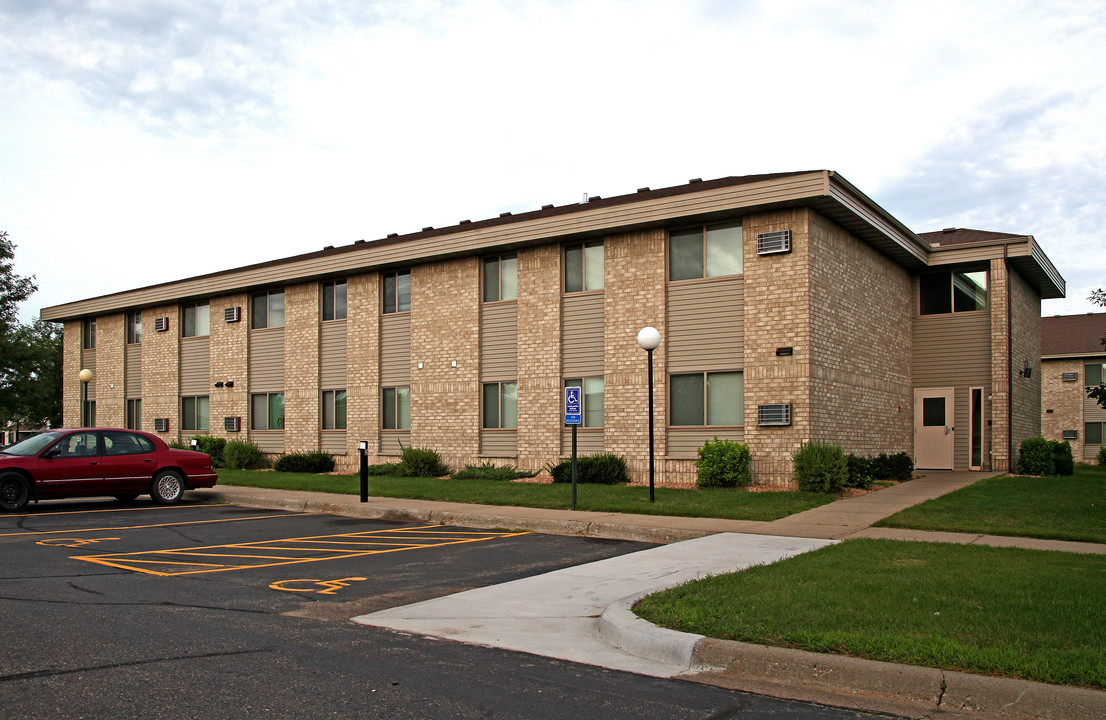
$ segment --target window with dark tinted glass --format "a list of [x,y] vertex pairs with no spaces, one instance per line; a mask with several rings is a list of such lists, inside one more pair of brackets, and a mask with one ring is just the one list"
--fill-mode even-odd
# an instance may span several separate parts
[[928,397],[923,399],[922,416],[923,414],[923,425],[928,427],[941,426],[946,425],[946,399],[943,397]]
[[283,290],[277,290],[253,295],[251,303],[251,329],[258,329],[283,326],[285,307]]
[[920,299],[920,315],[926,315],[985,310],[987,306],[987,272],[982,270],[970,272],[944,272],[924,274],[919,277]]
[[518,278],[517,273],[517,257],[515,253],[504,254],[485,258],[483,262],[483,298],[485,302],[491,302],[511,300],[517,299]]
[[593,242],[569,244],[565,246],[565,292],[571,293],[592,290],[599,290],[604,288],[604,248],[602,240]]
[[387,314],[402,312],[409,312],[411,308],[411,277],[410,270],[401,270],[383,273],[383,298],[382,302],[383,312]]
[[701,226],[669,232],[669,279],[673,281],[741,274],[743,270],[743,231],[740,224]]
[[347,284],[345,280],[323,282],[322,288],[322,319],[325,321],[345,319],[347,312]]

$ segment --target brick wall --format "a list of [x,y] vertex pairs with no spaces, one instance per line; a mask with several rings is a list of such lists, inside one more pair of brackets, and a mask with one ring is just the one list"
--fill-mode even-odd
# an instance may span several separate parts
[[[1012,399],[1013,419],[1012,429],[1014,458],[1025,438],[1041,436],[1041,402],[1042,398],[1040,316],[1040,297],[1017,272],[1010,272],[1012,331]],[[1027,359],[1032,372],[1028,379],[1018,374],[1023,368]]]
[[285,287],[285,329],[284,376],[285,421],[284,438],[286,451],[309,451],[319,449],[320,409],[319,365],[320,361],[320,298],[319,283],[313,282]]
[[[1077,430],[1077,439],[1069,441],[1076,461],[1083,461],[1084,435],[1085,362],[1087,358],[1070,358],[1066,359],[1044,360],[1041,363],[1041,385],[1042,393],[1041,416],[1042,436],[1049,440],[1063,441],[1063,430]],[[1076,373],[1077,382],[1063,382],[1062,375],[1067,372]]]
[[[209,304],[210,320],[209,352],[210,356],[211,387],[209,391],[210,427],[208,434],[230,440],[245,440],[249,424],[249,379],[248,375],[249,295],[237,294],[211,299]],[[224,417],[240,417],[241,431],[236,433],[224,431]],[[241,307],[241,321],[229,323],[224,321],[224,310],[233,307]],[[214,383],[229,381],[234,383],[233,388],[215,388]]]
[[[179,396],[180,318],[178,305],[167,305],[143,310],[144,325],[142,343],[142,427],[153,433],[154,418],[169,418],[170,433],[159,433],[160,437],[168,441],[179,439]],[[157,333],[153,328],[153,319],[159,317],[169,317],[169,330]]]
[[992,389],[991,411],[992,433],[992,471],[1005,472],[1010,469],[1010,376],[1014,371],[1010,363],[1010,356],[1007,294],[1008,280],[1007,268],[1004,259],[995,259],[990,262],[989,284],[989,296],[991,327],[991,369]]
[[518,276],[519,292],[517,304],[518,348],[518,401],[519,411],[517,436],[518,468],[534,472],[558,458],[563,421],[561,359],[561,246],[549,245],[518,252]]
[[78,376],[82,368],[81,333],[82,325],[81,321],[68,321],[63,324],[62,347],[63,421],[63,425],[71,427],[80,427],[82,420],[81,412],[82,394],[83,390]]

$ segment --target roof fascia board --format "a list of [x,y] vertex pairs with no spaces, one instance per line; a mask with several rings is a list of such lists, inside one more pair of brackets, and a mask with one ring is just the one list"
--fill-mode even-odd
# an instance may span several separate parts
[[1106,354],[1100,351],[1093,352],[1084,352],[1062,353],[1049,354],[1040,356],[1042,360],[1084,359],[1095,358],[1102,358],[1106,359]]
[[840,175],[831,171],[826,171],[826,179],[827,195],[864,220],[889,240],[922,264],[928,264],[929,246],[913,232]]

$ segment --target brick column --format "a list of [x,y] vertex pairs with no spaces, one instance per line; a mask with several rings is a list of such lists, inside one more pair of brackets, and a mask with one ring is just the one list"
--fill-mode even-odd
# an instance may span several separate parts
[[62,344],[62,373],[63,395],[62,421],[64,426],[73,427],[79,427],[82,421],[81,408],[83,388],[78,376],[82,367],[81,335],[82,324],[80,320],[65,322],[63,327]]
[[379,462],[377,455],[381,423],[380,398],[380,360],[379,356],[381,303],[380,272],[347,277],[347,455],[335,460],[343,464],[341,469],[350,472],[356,470],[359,462],[358,441],[368,442],[369,462]]
[[126,418],[125,387],[125,364],[124,360],[126,344],[125,327],[125,314],[120,313],[97,318],[97,326],[96,411],[97,425],[101,427],[124,427]]
[[286,452],[309,451],[319,449],[320,419],[319,355],[320,351],[320,293],[318,283],[314,282],[285,287],[285,383],[284,387],[285,421],[284,439]]
[[[157,433],[166,441],[180,439],[179,421],[180,333],[180,314],[178,305],[166,305],[143,310],[142,427],[154,433],[154,418],[169,418],[170,433]],[[169,329],[160,333],[154,330],[154,320],[160,317],[169,317]]]
[[563,425],[561,358],[561,245],[551,245],[518,252],[519,293],[517,305],[518,359],[518,404],[519,408],[517,446],[519,469],[538,471],[547,463],[556,461],[560,453],[561,429]]
[[988,296],[990,307],[991,331],[991,362],[992,398],[990,402],[992,470],[1003,472],[1010,470],[1009,444],[1010,440],[1009,415],[1010,389],[1010,376],[1013,370],[1010,364],[1009,328],[1007,294],[1008,290],[1007,271],[1004,259],[993,259],[990,266]]
[[[209,434],[229,440],[245,440],[249,425],[249,375],[248,371],[249,297],[246,293],[216,298],[212,298],[209,303],[210,323],[209,352],[210,356],[211,388],[209,392],[210,418]],[[224,417],[240,417],[240,432],[225,432],[224,427]],[[241,308],[239,322],[226,323],[224,319],[224,310],[235,307]],[[215,382],[234,382],[233,388],[215,388]]]

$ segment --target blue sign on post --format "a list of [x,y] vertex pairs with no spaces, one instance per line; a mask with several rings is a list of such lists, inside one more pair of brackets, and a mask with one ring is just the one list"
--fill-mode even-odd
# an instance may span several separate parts
[[564,391],[565,425],[578,425],[582,424],[582,418],[581,387],[566,387]]

